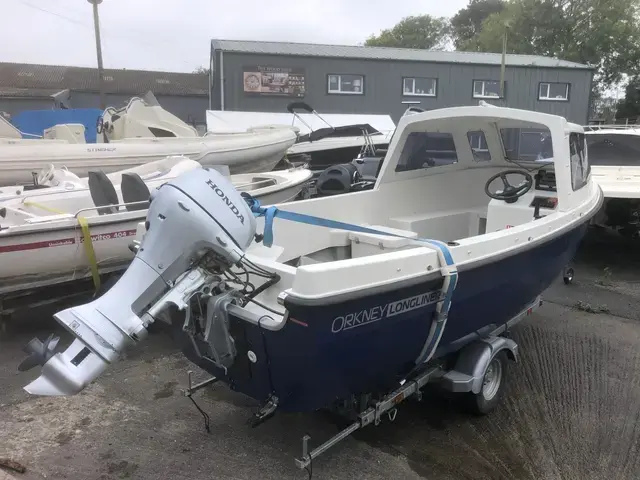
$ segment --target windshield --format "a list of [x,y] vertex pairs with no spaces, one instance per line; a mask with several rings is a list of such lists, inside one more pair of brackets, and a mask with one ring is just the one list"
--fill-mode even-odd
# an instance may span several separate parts
[[549,163],[553,162],[553,151],[551,138],[551,134],[548,128],[542,126],[534,128],[503,128],[500,130],[503,144],[505,149],[505,156],[508,160],[516,162],[540,162]]

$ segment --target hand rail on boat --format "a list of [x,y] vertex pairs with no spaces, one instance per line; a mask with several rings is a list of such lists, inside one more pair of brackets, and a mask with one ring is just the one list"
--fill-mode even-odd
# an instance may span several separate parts
[[[56,216],[66,216],[67,219],[71,215],[77,219],[79,214],[88,211],[96,210],[104,208],[139,205],[142,204],[148,204],[150,200],[144,200],[142,201],[130,202],[98,206],[87,207],[80,209],[73,214],[57,210],[45,205],[34,202],[28,202],[30,206],[54,213],[55,214],[48,219],[49,221],[58,220],[55,218],[50,218]],[[32,213],[22,210],[7,206],[6,209],[15,213],[31,218],[41,218],[41,217]],[[113,212],[117,214],[121,212]]]
[[594,131],[611,129],[614,130],[633,130],[640,129],[640,124],[611,124],[607,125],[603,124],[604,125],[587,125],[583,126],[585,131]]
[[[77,211],[74,215],[75,218],[81,213],[87,211],[96,210],[106,208],[116,207],[137,205],[144,204],[148,204],[150,200],[145,200],[141,201],[123,203],[104,205],[100,206],[86,207]],[[114,213],[120,213],[119,211]]]

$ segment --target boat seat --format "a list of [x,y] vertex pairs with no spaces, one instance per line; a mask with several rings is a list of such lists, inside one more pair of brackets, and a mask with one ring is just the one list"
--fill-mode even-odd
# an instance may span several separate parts
[[132,211],[145,210],[149,208],[149,203],[150,193],[149,189],[140,176],[134,172],[122,173],[121,186],[122,195],[124,203],[145,202],[132,205],[125,205],[126,210],[130,212]]
[[101,171],[88,171],[88,184],[91,196],[95,206],[98,207],[106,207],[104,208],[98,208],[98,214],[101,215],[116,213],[118,210],[117,204],[120,203],[117,193],[113,184],[104,172],[100,170]]

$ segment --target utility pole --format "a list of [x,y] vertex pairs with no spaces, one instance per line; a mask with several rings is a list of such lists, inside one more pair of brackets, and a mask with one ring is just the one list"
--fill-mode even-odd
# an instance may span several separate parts
[[502,55],[501,65],[500,84],[500,95],[501,99],[504,99],[504,91],[505,77],[506,63],[507,41],[507,35],[509,27],[508,25],[505,25],[505,29],[503,34]]
[[102,3],[103,0],[86,0],[93,5],[93,12],[95,36],[98,68],[100,104],[100,107],[103,111],[106,107],[105,93],[104,86],[104,76],[102,56],[99,22],[98,5]]

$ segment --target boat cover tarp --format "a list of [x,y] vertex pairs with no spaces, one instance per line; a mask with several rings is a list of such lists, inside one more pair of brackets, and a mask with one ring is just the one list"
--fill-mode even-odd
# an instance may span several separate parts
[[[44,130],[58,124],[72,123],[79,124],[83,124],[85,128],[85,141],[88,143],[96,143],[96,126],[98,117],[102,116],[103,110],[92,108],[84,108],[82,109],[33,110],[26,110],[11,116],[11,123],[23,133],[34,135],[42,136]],[[24,138],[35,138],[28,135]]]
[[[206,114],[207,130],[215,133],[232,132],[242,132],[251,127],[276,124],[293,125],[300,129],[300,135],[311,133],[307,127],[290,113],[268,112],[230,111],[207,110]],[[320,113],[321,117],[333,127],[368,124],[376,130],[385,134],[395,130],[396,126],[390,115],[376,114],[340,114]],[[298,115],[315,131],[329,126],[312,113],[299,113]]]

